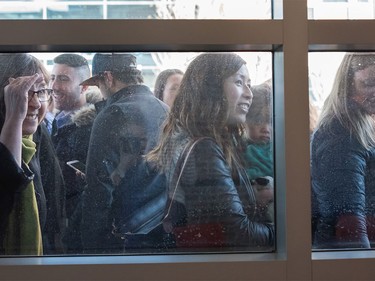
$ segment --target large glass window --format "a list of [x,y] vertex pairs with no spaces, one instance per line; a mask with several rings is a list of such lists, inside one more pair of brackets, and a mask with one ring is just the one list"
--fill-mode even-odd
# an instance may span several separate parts
[[309,19],[317,19],[315,20],[324,19],[374,19],[375,13],[375,5],[373,0],[308,0],[308,7]]
[[244,1],[242,0],[230,1],[226,0],[204,1],[168,0],[134,1],[100,0],[88,1],[52,0],[36,1],[2,1],[2,7],[0,13],[0,19],[270,19],[272,14],[271,9],[271,0]]
[[[145,15],[145,19],[105,21],[109,16],[109,6],[126,5],[131,1],[1,1],[0,10],[10,11],[11,16],[2,15],[3,20],[0,29],[2,36],[1,53],[32,52],[40,57],[49,53],[76,52],[86,55],[90,62],[94,51],[113,52],[136,52],[141,53],[223,51],[264,51],[272,53],[272,70],[274,101],[275,184],[276,218],[277,230],[275,251],[264,253],[231,253],[157,254],[137,253],[133,255],[113,255],[42,257],[1,257],[1,280],[24,280],[31,276],[39,280],[83,280],[240,280],[371,280],[375,274],[373,265],[375,256],[373,250],[347,248],[331,251],[331,246],[323,250],[312,247],[311,214],[310,142],[311,136],[309,105],[321,106],[331,88],[335,71],[327,71],[334,65],[338,67],[346,51],[375,51],[375,37],[369,35],[374,28],[373,0],[324,1],[292,0],[276,0],[264,9],[269,12],[266,16],[255,9],[249,12],[245,9],[235,10],[233,18],[226,18],[220,9],[211,12],[217,16],[203,20],[151,20],[161,17],[154,15]],[[64,6],[98,6],[102,12],[91,16],[100,20],[48,20],[48,10],[53,7]],[[147,1],[132,1],[131,4],[144,4],[169,19],[205,19],[200,12],[206,9],[201,5],[198,10],[191,1],[174,12],[167,5],[153,6]],[[150,75],[146,75],[146,69],[154,66],[142,64],[144,76],[153,77],[144,82],[149,86],[153,84],[154,70],[149,69]],[[266,20],[231,20],[253,15],[253,11],[257,16],[253,18]],[[31,19],[47,19],[39,22],[22,19]],[[8,7],[15,4],[22,4],[13,9]],[[169,5],[173,1],[159,1]],[[258,1],[245,1],[250,5]],[[218,1],[206,1],[216,5]],[[367,20],[349,20],[345,19],[371,19]],[[172,57],[170,66],[175,65]],[[35,92],[32,98],[37,99]]]
[[[325,100],[330,93],[331,92],[335,76],[339,65],[344,55],[344,52],[309,52],[309,92],[310,104],[314,111],[319,114],[323,106]],[[318,115],[314,116],[316,117],[311,116],[312,120],[318,120]],[[312,121],[311,124],[312,128],[315,128],[316,122]]]
[[[271,252],[275,250],[274,191],[272,55],[268,52],[155,53],[70,53],[33,53],[45,66],[48,74],[29,89],[28,113],[37,114],[40,125],[32,130],[31,124],[21,126],[22,134],[30,134],[38,152],[29,165],[35,179],[28,182],[35,190],[36,214],[34,218],[40,225],[43,255],[110,254],[212,252]],[[6,215],[2,232],[3,246],[1,250],[3,255],[38,255],[40,251],[32,251],[35,245],[21,235],[14,242],[10,234],[23,232],[22,214],[35,210],[27,206],[28,199],[4,192],[9,198],[10,206],[1,211]],[[4,88],[3,95],[13,86],[16,93],[17,86],[7,79],[13,76],[27,79],[30,54],[1,54],[0,59],[5,66],[11,65],[1,78],[8,87]],[[17,154],[3,146],[4,163],[12,162],[5,153]],[[5,115],[2,137],[10,135],[5,125],[10,121]],[[5,111],[16,110],[4,99],[2,103]],[[30,93],[38,93],[38,104]],[[24,68],[22,75],[18,73],[17,67]],[[169,135],[168,126],[176,126]],[[216,106],[216,111],[204,110]],[[5,178],[5,169],[0,176]],[[13,221],[13,214],[19,217]]]

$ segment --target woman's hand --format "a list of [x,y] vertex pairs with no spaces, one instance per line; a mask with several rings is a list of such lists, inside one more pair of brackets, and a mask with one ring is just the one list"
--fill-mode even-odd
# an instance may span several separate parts
[[4,89],[4,99],[6,110],[5,120],[0,135],[0,142],[5,145],[12,155],[19,166],[21,167],[22,141],[22,126],[28,110],[28,92],[37,81],[43,82],[43,76],[34,73],[34,75],[15,78],[9,78],[9,84]]
[[28,108],[28,92],[31,88],[38,80],[42,81],[43,77],[37,73],[32,76],[24,76],[16,78],[9,78],[9,83],[4,89],[4,98],[6,110],[6,119],[10,120],[23,122],[26,116]]

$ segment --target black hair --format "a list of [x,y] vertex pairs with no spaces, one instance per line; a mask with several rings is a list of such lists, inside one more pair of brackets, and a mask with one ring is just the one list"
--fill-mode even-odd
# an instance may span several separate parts
[[58,56],[54,58],[54,63],[59,64],[64,64],[74,68],[78,67],[87,66],[88,68],[88,61],[83,56],[76,54],[65,53],[65,54],[58,55]]

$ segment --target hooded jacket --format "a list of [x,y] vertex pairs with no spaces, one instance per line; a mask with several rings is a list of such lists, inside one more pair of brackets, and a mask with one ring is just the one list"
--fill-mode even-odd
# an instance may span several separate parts
[[76,111],[71,116],[72,123],[61,128],[57,132],[54,138],[58,138],[57,147],[59,152],[61,165],[64,166],[64,177],[67,184],[66,205],[67,211],[68,223],[64,235],[63,240],[67,253],[78,254],[82,252],[82,247],[80,227],[81,219],[81,196],[87,181],[76,175],[76,172],[66,164],[67,161],[78,160],[82,163],[86,163],[89,140],[93,123],[97,114],[96,112],[95,105],[88,103]]
[[69,219],[75,211],[80,199],[85,183],[83,179],[77,176],[75,171],[66,164],[68,161],[77,160],[83,163],[86,163],[87,154],[89,142],[93,121],[96,115],[95,107],[91,104],[88,104],[71,114],[71,122],[64,126],[58,129],[54,121],[52,133],[52,138],[64,177],[66,185],[66,214]]

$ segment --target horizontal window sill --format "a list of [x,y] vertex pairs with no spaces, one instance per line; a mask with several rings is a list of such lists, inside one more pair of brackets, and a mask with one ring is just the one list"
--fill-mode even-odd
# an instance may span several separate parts
[[325,251],[313,252],[312,255],[312,260],[335,260],[354,259],[375,259],[375,250],[346,250],[338,251],[340,250],[337,250],[333,251]]
[[285,255],[274,253],[243,253],[239,254],[227,253],[221,254],[177,254],[155,255],[134,255],[130,256],[104,255],[81,256],[37,257],[4,257],[0,258],[0,266],[9,265],[69,265],[112,264],[149,264],[172,263],[209,263],[232,262],[266,262],[285,261]]

